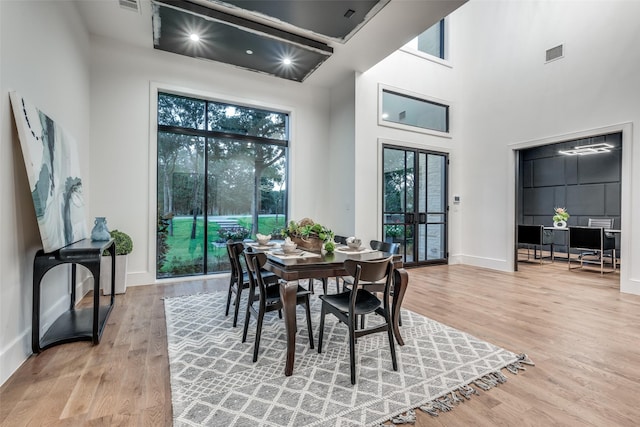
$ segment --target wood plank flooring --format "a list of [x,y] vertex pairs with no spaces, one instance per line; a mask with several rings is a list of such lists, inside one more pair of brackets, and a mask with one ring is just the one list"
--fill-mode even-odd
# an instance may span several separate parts
[[[470,425],[479,426],[512,425],[535,426],[640,426],[640,296],[619,294],[619,274],[602,275],[594,271],[568,271],[565,262],[544,265],[520,263],[520,272],[506,273],[466,266],[438,266],[409,270],[410,284],[405,300],[405,307],[513,351],[527,353],[537,365],[516,376],[507,373],[509,381],[460,405],[451,412],[434,417],[418,412],[417,427]],[[221,277],[213,280],[187,282],[168,285],[130,287],[125,294],[116,296],[116,303],[99,346],[83,342],[54,347],[28,359],[0,389],[0,426],[153,426],[172,425],[172,414],[163,302],[164,297],[225,289],[228,278]]]

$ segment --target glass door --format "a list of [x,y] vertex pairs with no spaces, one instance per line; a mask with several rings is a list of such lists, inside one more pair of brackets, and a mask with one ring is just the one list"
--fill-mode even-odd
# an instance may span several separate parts
[[447,262],[447,215],[448,211],[447,192],[447,170],[448,158],[446,154],[422,150],[392,146],[383,146],[383,237],[385,241],[398,243],[406,265],[417,265]]

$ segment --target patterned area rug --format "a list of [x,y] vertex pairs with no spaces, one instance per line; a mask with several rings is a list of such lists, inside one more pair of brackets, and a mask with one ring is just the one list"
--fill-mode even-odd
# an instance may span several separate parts
[[[392,370],[387,334],[374,334],[359,339],[357,345],[357,385],[350,384],[349,352],[346,326],[337,322],[334,316],[326,316],[322,355],[310,349],[303,308],[298,307],[298,329],[294,375],[284,377],[285,352],[286,348],[284,323],[275,311],[265,316],[258,362],[252,363],[255,320],[251,320],[247,342],[241,343],[244,309],[236,328],[232,328],[232,315],[225,317],[226,292],[165,298],[174,426],[353,426],[378,425],[397,415],[421,406],[427,410],[467,384],[491,383],[481,380],[505,367],[517,365],[518,355],[462,332],[407,310],[402,310],[402,332],[406,345],[396,347],[399,368],[397,372]],[[317,349],[320,300],[312,294],[312,321]],[[378,316],[370,315],[366,321],[373,323]]]

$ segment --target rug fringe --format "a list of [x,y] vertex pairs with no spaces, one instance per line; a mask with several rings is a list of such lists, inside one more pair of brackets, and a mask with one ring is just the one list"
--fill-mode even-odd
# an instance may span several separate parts
[[[470,385],[472,384],[482,390],[487,391],[501,384],[506,383],[507,377],[502,373],[502,369],[506,369],[513,374],[517,375],[519,371],[525,371],[526,369],[523,365],[535,366],[534,362],[524,353],[520,353],[517,357],[516,361],[496,371],[485,375],[470,382],[447,394],[418,407],[422,411],[434,417],[438,417],[440,413],[449,412],[465,400],[470,400],[472,395],[479,395],[479,391]],[[405,413],[394,417],[389,420],[394,425],[411,424],[415,424],[416,420],[415,410],[410,410]],[[386,426],[383,422],[379,427]]]

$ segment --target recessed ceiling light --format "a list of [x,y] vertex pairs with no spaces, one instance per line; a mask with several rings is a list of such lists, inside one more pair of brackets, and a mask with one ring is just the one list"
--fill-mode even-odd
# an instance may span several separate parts
[[292,62],[290,58],[284,58],[282,62],[283,62],[284,65],[291,65]]
[[249,49],[247,49],[246,52],[246,54],[251,55],[253,54],[253,51]]
[[198,42],[200,39],[199,35],[194,33],[191,33],[189,37],[191,41]]

